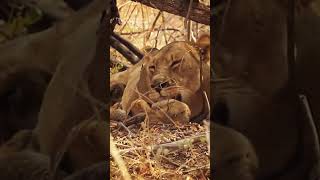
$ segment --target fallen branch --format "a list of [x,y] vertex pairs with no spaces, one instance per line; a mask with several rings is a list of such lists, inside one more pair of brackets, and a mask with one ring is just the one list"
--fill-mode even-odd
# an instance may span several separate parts
[[172,142],[162,144],[154,145],[143,147],[137,147],[120,150],[119,151],[121,155],[130,152],[134,150],[143,150],[156,151],[159,149],[181,149],[186,147],[187,146],[189,147],[191,144],[201,142],[205,140],[206,140],[206,133],[204,133],[199,135],[198,135],[187,138]]
[[138,57],[131,51],[118,40],[115,37],[111,36],[110,36],[110,45],[120,53],[130,62],[133,64],[137,64],[135,63],[139,62],[140,58]]
[[[153,31],[169,31],[178,32],[182,33],[181,32],[179,29],[171,28],[154,28]],[[149,30],[141,30],[143,31],[128,32],[125,32],[119,34],[121,35],[132,35],[145,33],[151,31]]]
[[[188,9],[188,1],[184,0],[135,0],[131,0],[137,2],[138,2],[153,8],[159,9],[160,11],[164,11],[177,15],[181,16],[186,17]],[[201,3],[197,2],[198,3],[193,3],[190,13],[190,20],[203,24],[210,25],[210,8],[207,6]]]
[[139,58],[141,59],[144,55],[140,50],[131,43],[117,34],[118,33],[112,32],[112,36],[115,38],[124,45],[131,51]]

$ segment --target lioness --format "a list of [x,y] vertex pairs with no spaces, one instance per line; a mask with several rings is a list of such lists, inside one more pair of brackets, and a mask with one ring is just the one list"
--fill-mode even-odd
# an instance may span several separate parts
[[[210,39],[209,35],[202,35],[196,43],[184,42],[174,42],[157,51],[146,54],[141,61],[126,71],[111,76],[111,93],[114,93],[118,87],[125,86],[121,101],[121,105],[125,113],[134,115],[142,111],[146,111],[150,118],[159,120],[163,122],[170,120],[185,122],[189,122],[190,118],[194,119],[207,112],[206,102],[204,98],[204,91],[209,97],[210,61]],[[200,83],[200,78],[201,74],[203,78]]]

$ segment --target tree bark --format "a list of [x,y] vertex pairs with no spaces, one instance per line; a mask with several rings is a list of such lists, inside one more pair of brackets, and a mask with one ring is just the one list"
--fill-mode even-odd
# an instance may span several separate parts
[[[188,10],[189,1],[187,0],[133,0],[133,1],[142,3],[142,4],[164,11],[177,15],[181,16],[186,17]],[[196,22],[207,25],[210,25],[210,7],[198,2],[194,2],[191,9],[189,19]]]

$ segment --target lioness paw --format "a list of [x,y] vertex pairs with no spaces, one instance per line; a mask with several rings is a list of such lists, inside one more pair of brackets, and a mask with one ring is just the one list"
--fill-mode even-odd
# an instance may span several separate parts
[[141,113],[146,113],[149,121],[151,124],[168,123],[173,123],[175,124],[176,122],[183,123],[188,123],[190,119],[191,113],[191,111],[187,104],[184,103],[173,99],[165,100],[164,100],[151,104],[151,106],[145,101],[141,99],[138,99],[132,103],[132,105],[130,109],[130,115],[134,116]]
[[158,117],[165,123],[173,123],[170,121],[184,123],[188,123],[190,119],[191,115],[191,111],[188,105],[182,102],[178,101],[174,99],[169,99],[171,100],[163,100],[156,103],[152,104],[152,110],[156,112]]
[[150,107],[147,102],[141,99],[136,99],[138,100],[133,101],[130,108],[129,109],[130,114],[134,116],[135,115],[141,113],[149,113],[151,111]]

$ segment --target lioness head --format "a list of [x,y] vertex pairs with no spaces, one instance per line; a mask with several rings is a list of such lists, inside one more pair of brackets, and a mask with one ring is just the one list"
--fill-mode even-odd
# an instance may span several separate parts
[[[151,57],[149,56],[145,58],[151,58],[151,60],[147,60],[145,66],[147,70],[151,83],[151,87],[158,91],[171,86],[182,86],[194,92],[200,89],[200,54],[199,50],[194,47],[190,44],[185,42],[175,42],[167,46],[166,46],[153,56]],[[204,59],[203,63],[207,63],[208,59]]]
[[186,103],[189,107],[191,111],[191,118],[192,118],[202,113],[204,108],[203,90],[209,94],[209,89],[210,67],[209,63],[210,57],[210,35],[202,35],[196,43],[184,42],[174,42],[151,54],[148,54],[144,57],[137,86],[138,91],[148,96],[147,101],[151,99],[152,102],[157,102],[163,100],[174,99]]

